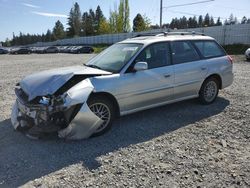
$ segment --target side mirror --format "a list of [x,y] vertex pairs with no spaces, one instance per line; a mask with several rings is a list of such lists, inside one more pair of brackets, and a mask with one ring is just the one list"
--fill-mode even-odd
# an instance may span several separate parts
[[147,62],[137,62],[134,66],[134,70],[137,71],[147,70],[148,69],[148,65]]

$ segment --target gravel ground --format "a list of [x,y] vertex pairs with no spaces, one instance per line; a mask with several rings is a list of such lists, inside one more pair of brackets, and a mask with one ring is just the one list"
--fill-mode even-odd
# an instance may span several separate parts
[[26,75],[37,71],[64,66],[81,64],[94,55],[78,55],[59,54],[55,55],[6,55],[0,56],[0,187],[15,187],[19,186],[28,187],[116,187],[222,187],[250,187],[250,181],[250,86],[250,62],[244,62],[242,55],[235,57],[236,62],[234,64],[235,80],[232,86],[220,92],[219,96],[214,104],[207,106],[202,106],[195,100],[190,100],[145,111],[117,119],[111,131],[102,136],[80,141],[65,141],[53,137],[43,140],[30,140],[20,133],[13,130],[10,121],[10,111],[14,98],[13,85]]

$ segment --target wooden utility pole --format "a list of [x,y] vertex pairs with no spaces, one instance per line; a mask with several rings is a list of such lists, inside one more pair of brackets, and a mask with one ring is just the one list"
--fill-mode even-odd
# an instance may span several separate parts
[[162,14],[163,6],[162,8],[163,4],[163,0],[160,0],[160,28],[162,28]]

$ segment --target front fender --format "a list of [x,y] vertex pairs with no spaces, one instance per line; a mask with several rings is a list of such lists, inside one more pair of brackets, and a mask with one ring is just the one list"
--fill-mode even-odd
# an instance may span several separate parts
[[90,137],[103,122],[100,118],[93,113],[89,108],[87,102],[89,96],[94,89],[93,85],[92,84],[89,79],[87,79],[72,87],[67,93],[67,97],[66,95],[64,106],[68,108],[75,105],[84,103],[83,104],[81,108],[77,114],[71,122],[65,129],[58,131],[58,136],[61,138],[72,139],[76,140],[77,139],[82,139]]

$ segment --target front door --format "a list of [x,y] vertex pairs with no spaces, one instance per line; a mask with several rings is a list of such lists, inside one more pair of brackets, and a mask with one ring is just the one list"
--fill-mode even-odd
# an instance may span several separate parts
[[[140,109],[160,104],[161,103],[173,99],[174,70],[170,60],[169,44],[165,42],[163,43],[156,43],[151,45],[147,47],[139,54],[126,73],[120,75],[121,87],[119,87],[118,95],[116,95],[119,103],[122,108],[121,111],[126,112]],[[148,70],[136,71],[138,72],[133,71],[133,67],[136,62],[147,62],[148,66]]]

